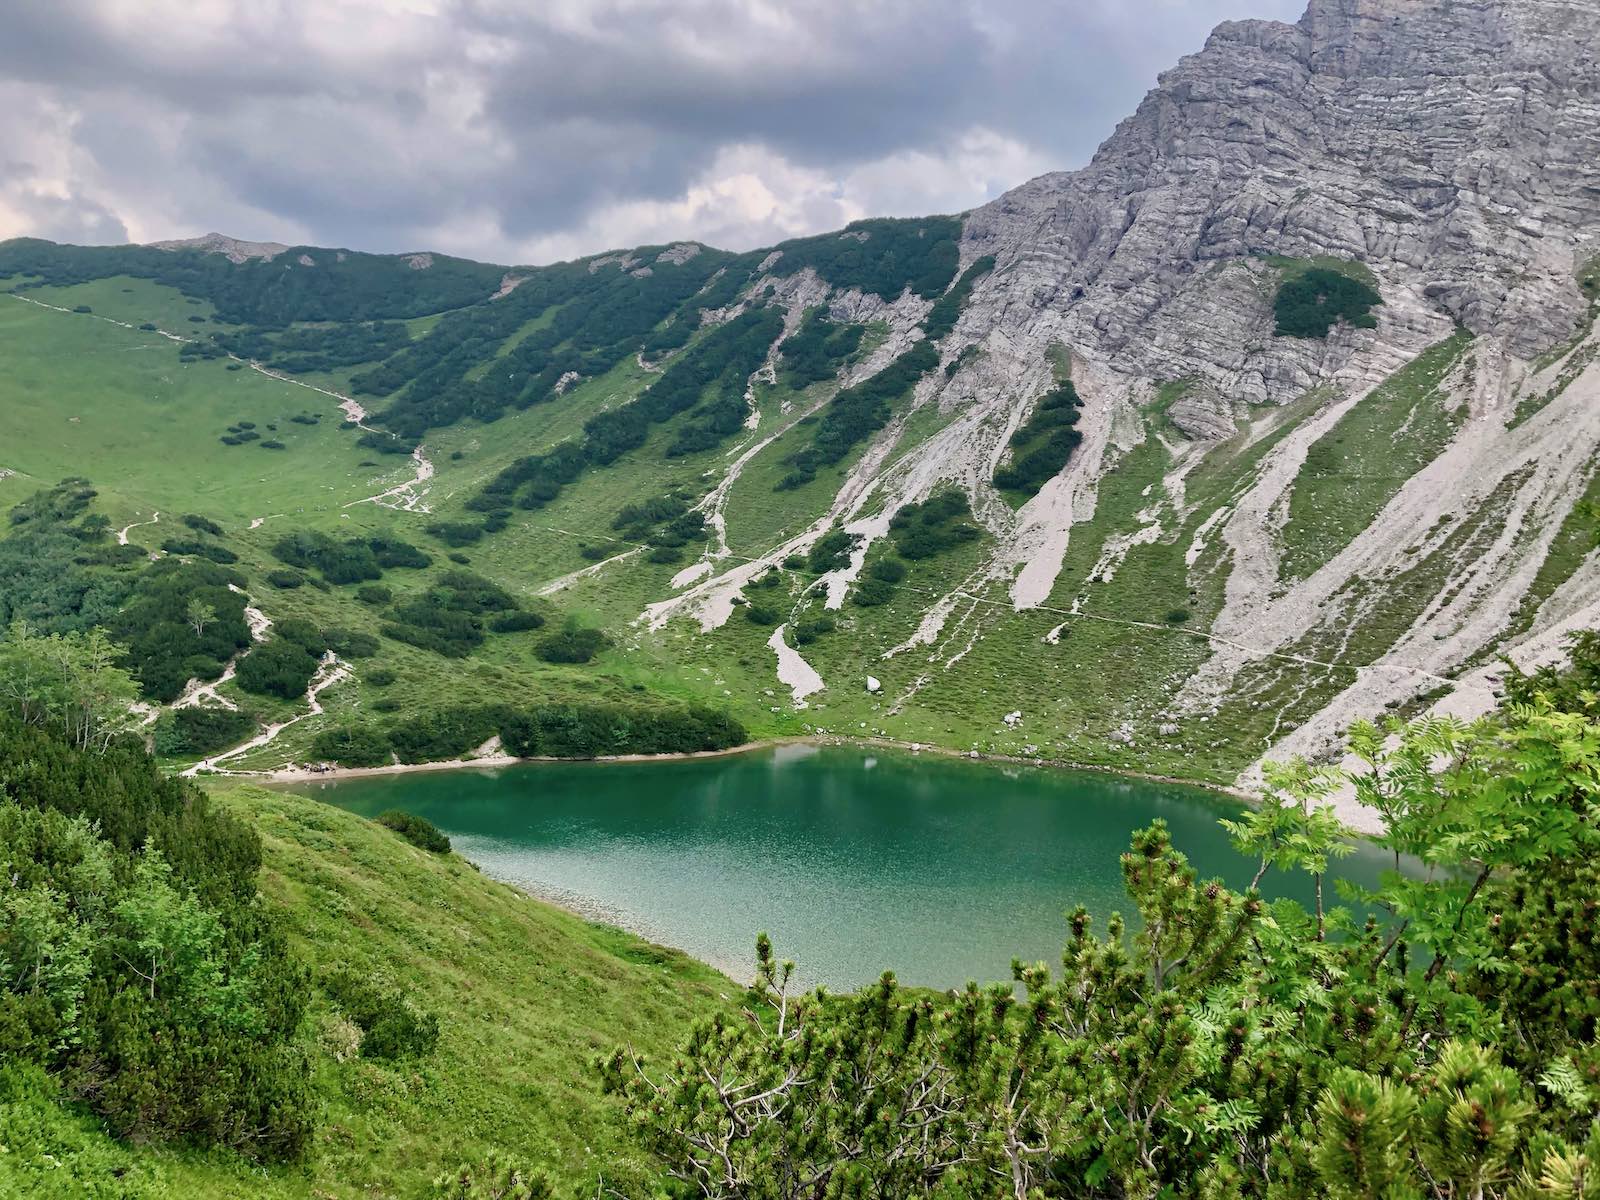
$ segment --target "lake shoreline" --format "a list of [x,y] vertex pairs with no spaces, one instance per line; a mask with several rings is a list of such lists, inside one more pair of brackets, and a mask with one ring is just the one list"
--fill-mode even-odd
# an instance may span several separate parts
[[855,737],[828,734],[756,740],[722,750],[605,756],[587,759],[500,755],[410,764],[390,764],[372,767],[335,767],[319,770],[295,766],[252,775],[238,773],[235,777],[256,778],[276,785],[398,775],[436,771],[495,770],[522,765],[592,763],[603,764],[689,761],[730,757],[789,746],[852,747],[931,755],[965,761],[1067,770],[1194,788],[1254,806],[1261,800],[1258,795],[1217,784],[1150,772],[1114,768],[1060,759],[963,751],[937,745],[876,737]]

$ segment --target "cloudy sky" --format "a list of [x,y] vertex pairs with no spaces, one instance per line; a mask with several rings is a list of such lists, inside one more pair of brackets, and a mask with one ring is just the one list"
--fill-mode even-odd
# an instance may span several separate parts
[[218,230],[244,238],[389,251],[428,249],[501,262],[545,262],[607,248],[690,237],[736,250],[835,227],[860,216],[962,211],[1044,171],[1081,165],[1166,66],[1197,48],[1218,20],[1254,16],[1295,20],[1304,0],[4,0],[0,56],[0,238],[25,234],[78,242],[146,241]]

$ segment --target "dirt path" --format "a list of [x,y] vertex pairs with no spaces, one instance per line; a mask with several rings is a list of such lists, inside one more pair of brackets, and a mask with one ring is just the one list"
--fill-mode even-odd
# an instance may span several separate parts
[[119,531],[117,535],[117,544],[126,546],[129,542],[129,534],[132,529],[143,526],[156,525],[159,521],[160,511],[156,511],[149,521],[131,523]]
[[[382,432],[364,423],[369,414],[358,400],[335,390],[310,383],[273,369],[255,360],[228,353],[228,359],[276,381],[307,389],[334,399],[345,418],[367,432]],[[56,305],[13,292],[5,293],[17,300],[64,314],[85,316],[136,332],[152,332],[177,344],[188,344],[199,340],[156,327],[150,331],[131,323],[92,313],[79,314],[64,306]]]
[[318,697],[325,689],[354,676],[348,666],[330,651],[324,657],[306,692],[307,710],[284,721],[267,726],[262,733],[244,743],[199,762],[182,772],[183,777],[194,777],[202,773],[233,775],[257,775],[263,772],[245,771],[230,771],[222,764],[270,744],[286,729],[309,717],[320,715],[325,712]]
[[430,513],[431,509],[425,502],[429,489],[425,486],[435,473],[435,465],[427,458],[424,445],[418,444],[411,456],[415,472],[412,478],[375,495],[345,504],[345,508],[371,503],[400,511]]
[[599,573],[610,566],[640,554],[644,548],[637,546],[589,566],[570,573],[540,587],[535,594],[542,597],[551,595],[564,590],[580,580]]
[[[231,711],[238,711],[238,705],[218,692],[219,687],[236,677],[239,660],[249,653],[249,647],[233,655],[218,679],[208,682],[197,679],[189,680],[182,695],[170,705],[173,710],[199,706],[203,699]],[[258,644],[265,640],[266,633],[273,623],[261,610],[247,605],[244,611],[252,643]],[[229,583],[229,590],[240,595],[245,595],[242,589]]]

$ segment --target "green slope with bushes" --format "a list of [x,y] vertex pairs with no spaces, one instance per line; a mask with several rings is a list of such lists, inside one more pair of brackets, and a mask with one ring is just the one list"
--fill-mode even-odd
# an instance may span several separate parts
[[[592,1195],[601,1181],[626,1186],[641,1179],[646,1163],[598,1086],[591,1062],[621,1039],[665,1051],[684,1036],[695,1013],[714,1011],[733,985],[703,965],[610,928],[590,924],[486,879],[461,858],[419,849],[400,833],[301,797],[246,787],[214,789],[209,808],[222,823],[259,842],[258,899],[249,903],[281,933],[286,961],[308,981],[299,995],[305,1011],[290,1045],[303,1060],[305,1143],[300,1154],[270,1154],[245,1141],[231,1149],[195,1146],[201,1131],[135,1145],[113,1138],[120,1125],[82,1080],[8,1052],[0,1080],[0,1195],[151,1198],[432,1196],[438,1176],[497,1158],[544,1169],[555,1183]],[[0,935],[1,958],[16,942]]]

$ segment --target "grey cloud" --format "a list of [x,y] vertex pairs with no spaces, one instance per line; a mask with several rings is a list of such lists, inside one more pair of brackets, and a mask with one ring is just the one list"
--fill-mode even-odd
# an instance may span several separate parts
[[[949,157],[964,135],[982,130],[1022,149],[1029,165],[1078,166],[1178,54],[1198,49],[1217,20],[1253,16],[1293,19],[1301,0],[910,0],[862,5],[836,0],[771,5],[753,0],[599,0],[538,5],[452,0],[432,16],[367,14],[317,0],[197,0],[182,23],[131,19],[122,5],[22,0],[9,6],[0,55],[0,84],[23,84],[73,117],[60,126],[79,177],[69,189],[43,176],[29,185],[40,195],[71,193],[83,218],[49,225],[89,240],[199,232],[232,217],[255,222],[235,234],[400,251],[449,240],[451,250],[510,260],[525,246],[580,238],[605,208],[676,203],[734,148],[749,146],[821,178],[816,195],[796,197],[780,219],[700,206],[684,236],[762,236],[777,227],[836,217],[847,178],[855,180],[849,201],[916,213],[939,205],[918,202],[919,175],[896,172],[909,155]],[[988,197],[963,177],[940,193],[966,206]],[[10,222],[45,228],[43,211],[12,202]]]

